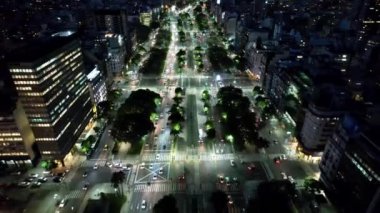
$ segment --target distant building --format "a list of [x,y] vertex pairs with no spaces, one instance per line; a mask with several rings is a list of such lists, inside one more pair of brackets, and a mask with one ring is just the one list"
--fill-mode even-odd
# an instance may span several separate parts
[[96,105],[103,101],[106,101],[107,99],[107,90],[106,86],[105,81],[101,73],[97,67],[96,67],[87,75],[87,79],[89,87],[91,98],[93,105]]
[[333,202],[340,208],[348,212],[362,212],[373,213],[378,212],[380,205],[380,147],[377,141],[379,134],[375,132],[378,127],[372,126],[365,127],[358,119],[350,115],[346,115],[337,129],[329,140],[324,152],[320,165],[321,173],[321,181],[326,186],[328,194]]
[[140,13],[139,19],[141,24],[146,26],[150,26],[150,25],[152,21],[152,12],[146,11],[148,12],[144,12]]
[[300,140],[302,147],[303,152],[310,154],[314,154],[322,152],[324,149],[328,139],[330,138],[338,125],[338,123],[346,108],[344,106],[344,98],[339,96],[345,96],[344,92],[339,90],[335,87],[329,87],[324,87],[315,92],[314,97],[309,104],[306,110],[305,116],[302,128],[300,135]]
[[106,62],[107,76],[107,82],[112,81],[114,77],[120,76],[125,65],[124,61],[125,59],[126,51],[124,43],[123,36],[115,34],[106,34],[107,44],[107,53],[105,61]]
[[123,10],[107,9],[103,9],[105,10],[96,10],[95,13],[95,20],[96,26],[98,31],[106,32],[107,33],[120,34],[124,36],[128,36],[127,21],[127,15],[125,11]]
[[15,52],[10,58],[9,69],[19,97],[24,108],[43,159],[62,160],[71,149],[92,117],[90,96],[86,82],[80,45],[79,41],[73,35],[65,37],[56,37],[31,43]]
[[35,139],[34,135],[30,126],[24,110],[19,100],[15,105],[14,109],[9,112],[0,112],[0,160],[4,162],[10,161],[17,162],[22,161],[35,160],[38,156],[38,152],[34,143]]

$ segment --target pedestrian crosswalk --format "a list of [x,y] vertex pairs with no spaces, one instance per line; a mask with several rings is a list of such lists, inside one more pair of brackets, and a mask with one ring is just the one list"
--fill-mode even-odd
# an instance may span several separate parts
[[145,184],[136,184],[134,187],[134,192],[185,192],[186,190],[186,184],[184,183],[160,183],[158,184],[153,184],[149,185]]
[[147,153],[142,155],[142,161],[170,161],[171,159],[171,154],[169,153],[162,153],[158,154],[152,153]]
[[230,160],[235,158],[235,155],[230,153],[231,154],[206,154],[200,155],[200,160],[204,161],[219,160]]
[[211,161],[218,160],[228,160],[235,159],[235,155],[231,153],[227,154],[211,154],[191,155],[185,155],[187,154],[179,155],[173,155],[169,153],[161,153],[158,158],[156,154],[151,153],[147,153],[143,155],[142,156],[142,161],[182,161],[191,160]]
[[86,191],[81,189],[82,190],[76,190],[70,191],[66,198],[67,199],[80,199],[84,197]]

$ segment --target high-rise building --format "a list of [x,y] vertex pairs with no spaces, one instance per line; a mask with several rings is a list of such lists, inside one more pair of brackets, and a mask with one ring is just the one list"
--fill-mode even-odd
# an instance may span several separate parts
[[378,212],[380,205],[380,147],[377,141],[379,134],[375,132],[377,128],[368,128],[366,122],[348,114],[344,118],[337,129],[329,140],[325,150],[320,164],[321,174],[321,181],[326,187],[327,193],[331,198],[333,202],[346,212],[366,212],[370,213]]
[[120,76],[125,65],[124,60],[125,60],[126,50],[124,43],[124,40],[122,35],[114,34],[106,34],[105,37],[107,40],[107,52],[106,61],[107,77],[107,81],[112,81],[114,77]]
[[0,111],[0,160],[5,162],[12,161],[16,163],[19,161],[37,160],[39,154],[34,143],[35,139],[24,110],[20,102],[21,101],[17,101],[12,109],[5,111]]
[[107,90],[106,86],[105,81],[99,70],[96,66],[87,76],[88,83],[90,91],[91,96],[91,100],[94,106],[95,105],[96,105],[103,101],[106,101],[107,99]]
[[125,11],[121,10],[116,10],[106,9],[104,10],[99,10],[95,11],[95,19],[97,30],[100,31],[108,33],[120,34],[124,36],[128,36],[127,21],[127,16]]
[[24,108],[30,125],[32,129],[39,149],[43,159],[63,160],[66,155],[70,150],[92,117],[90,96],[84,71],[81,49],[79,41],[69,33],[59,33],[56,37],[34,42],[15,52],[14,56],[10,56],[9,69],[19,97]]

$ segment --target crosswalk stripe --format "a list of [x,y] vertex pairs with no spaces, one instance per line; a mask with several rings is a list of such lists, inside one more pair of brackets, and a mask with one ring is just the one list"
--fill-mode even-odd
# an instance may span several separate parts
[[169,184],[171,183],[164,183],[162,184],[154,184],[147,186],[149,185],[143,184],[136,184],[133,191],[136,192],[167,192],[165,191],[174,192],[184,192],[186,189],[186,185],[181,183]]

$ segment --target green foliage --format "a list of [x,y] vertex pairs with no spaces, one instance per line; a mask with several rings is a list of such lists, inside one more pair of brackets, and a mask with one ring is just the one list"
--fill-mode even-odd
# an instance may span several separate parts
[[160,95],[156,93],[149,90],[144,90],[140,89],[132,92],[128,98],[123,104],[120,108],[115,119],[113,127],[111,131],[111,135],[117,140],[122,141],[126,141],[131,142],[132,146],[138,142],[143,136],[147,134],[155,128],[150,118],[153,113],[155,113],[157,107],[156,102],[157,99],[161,100]]
[[137,43],[143,43],[147,41],[149,37],[150,31],[151,33],[151,28],[148,27],[144,25],[140,24],[139,23],[136,27],[136,37]]
[[151,52],[149,57],[140,70],[141,73],[147,74],[151,74],[158,75],[162,73],[164,69],[164,66],[168,49],[164,49],[152,48]]
[[224,48],[217,46],[210,46],[208,50],[208,57],[214,69],[220,70],[221,69],[228,69],[233,67],[234,65],[234,63],[231,58],[228,57],[228,53],[227,52]]
[[170,195],[166,195],[162,198],[154,205],[153,209],[153,213],[168,213],[166,212],[174,213],[178,213],[179,211],[177,207],[176,201],[175,197],[171,194]]
[[291,202],[293,197],[296,192],[295,186],[287,180],[275,180],[267,182],[261,182],[257,188],[256,195],[254,199],[250,200],[247,208],[247,212],[280,212],[291,213],[293,212]]
[[40,166],[46,170],[50,170],[57,167],[58,165],[57,163],[52,160],[42,160]]

